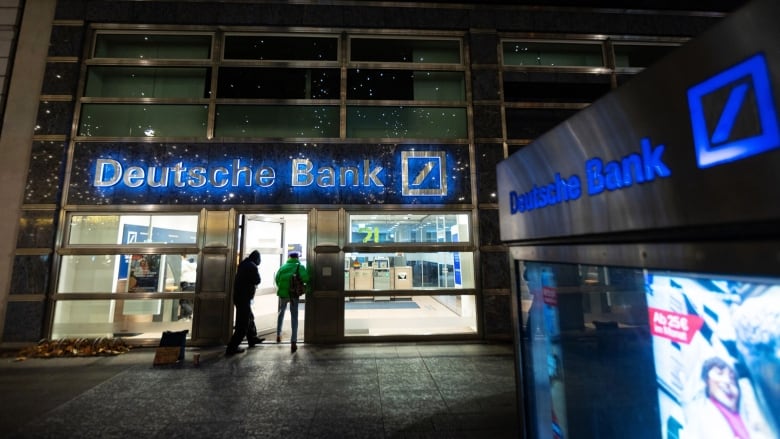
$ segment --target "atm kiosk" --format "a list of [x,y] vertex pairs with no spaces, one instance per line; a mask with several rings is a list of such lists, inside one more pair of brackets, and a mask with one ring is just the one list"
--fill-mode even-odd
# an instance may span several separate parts
[[[374,289],[384,290],[388,290],[392,288],[391,279],[391,271],[389,265],[389,258],[378,257],[374,259],[373,266],[373,285]],[[390,300],[389,296],[376,296],[373,300]]]
[[521,429],[527,438],[650,438],[780,437],[780,264],[780,92],[780,5],[772,0],[758,0],[743,8],[611,93],[500,163],[497,168],[501,238],[509,248],[517,373],[519,419],[525,420]]

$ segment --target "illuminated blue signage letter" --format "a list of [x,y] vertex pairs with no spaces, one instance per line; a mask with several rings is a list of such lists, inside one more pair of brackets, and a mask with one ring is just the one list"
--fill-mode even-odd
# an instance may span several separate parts
[[641,140],[642,148],[642,155],[644,163],[645,175],[645,181],[650,181],[654,180],[656,173],[658,177],[667,177],[671,175],[670,169],[661,160],[661,155],[663,154],[665,147],[664,145],[659,145],[651,150],[651,143],[648,138],[644,138]]
[[653,148],[649,138],[642,138],[641,143],[641,155],[637,153],[631,154],[623,158],[622,162],[610,161],[605,164],[599,157],[590,158],[585,164],[585,172],[587,180],[589,195],[601,194],[604,190],[613,191],[628,187],[636,183],[652,182],[656,177],[666,178],[670,176],[671,172],[667,165],[661,160],[665,149],[665,145],[659,145]]
[[173,181],[174,179],[174,186],[179,187],[184,187],[185,183],[182,177],[182,175],[186,170],[182,162],[178,162],[171,170],[174,175]]
[[217,167],[212,169],[209,175],[209,182],[212,186],[217,187],[223,187],[228,184],[228,180],[227,176],[229,173],[227,169],[223,167]]
[[92,184],[96,187],[108,187],[114,185],[120,181],[122,174],[122,166],[118,161],[110,159],[97,159],[95,167],[95,177]]
[[242,174],[244,175],[243,180],[243,186],[251,186],[252,176],[252,170],[247,167],[240,167],[240,159],[234,159],[233,162],[232,171],[231,186],[235,187],[239,186],[239,180]]
[[314,179],[312,173],[313,165],[309,159],[294,159],[292,162],[292,171],[291,186],[307,186],[311,185]]
[[275,180],[275,172],[273,168],[269,167],[262,167],[256,171],[255,176],[255,182],[258,186],[263,187],[269,187],[273,185]]
[[370,164],[370,160],[364,160],[363,175],[363,186],[369,186],[373,184],[379,187],[383,187],[384,185],[382,181],[378,177],[379,173],[384,169],[380,166],[376,166],[369,171]]
[[190,180],[190,185],[193,187],[203,187],[207,181],[206,176],[207,170],[203,167],[192,167],[188,172],[188,176]]
[[144,170],[140,167],[134,166],[128,168],[124,174],[123,182],[129,187],[140,187],[144,183],[145,175]]

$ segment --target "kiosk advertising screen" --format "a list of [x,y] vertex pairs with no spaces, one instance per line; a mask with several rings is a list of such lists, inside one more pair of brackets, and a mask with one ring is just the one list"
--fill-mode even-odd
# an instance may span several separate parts
[[522,402],[528,437],[551,439],[569,438],[630,439],[779,439],[780,433],[780,279],[709,274],[641,268],[518,260],[516,265],[521,319],[520,335]]
[[659,411],[663,438],[780,438],[778,427],[780,420],[780,279],[733,278],[649,271],[646,275],[646,293],[658,388]]

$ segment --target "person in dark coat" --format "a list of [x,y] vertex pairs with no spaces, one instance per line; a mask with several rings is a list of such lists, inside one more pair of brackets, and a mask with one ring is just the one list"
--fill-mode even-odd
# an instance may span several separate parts
[[255,290],[261,279],[258,270],[261,259],[260,254],[256,249],[238,265],[234,283],[233,299],[235,308],[235,318],[234,331],[226,349],[226,355],[232,355],[246,351],[239,346],[243,339],[247,337],[249,348],[261,343],[265,340],[258,337],[251,307],[251,303],[255,294]]

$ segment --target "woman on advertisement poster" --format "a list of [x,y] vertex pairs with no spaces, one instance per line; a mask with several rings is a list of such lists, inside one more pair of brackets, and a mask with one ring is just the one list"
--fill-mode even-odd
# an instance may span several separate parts
[[128,292],[158,292],[160,260],[160,255],[137,255],[131,255],[129,280],[128,285]]
[[701,378],[704,384],[704,393],[686,405],[686,417],[688,421],[686,437],[703,438],[725,438],[742,439],[769,438],[771,433],[764,424],[756,406],[752,404],[742,404],[742,393],[735,368],[720,357],[713,357],[704,361],[701,371]]

